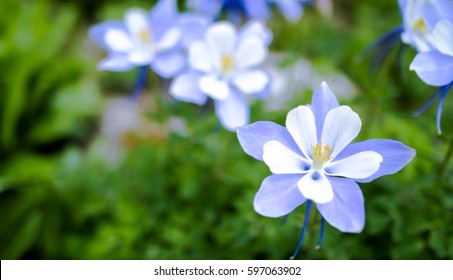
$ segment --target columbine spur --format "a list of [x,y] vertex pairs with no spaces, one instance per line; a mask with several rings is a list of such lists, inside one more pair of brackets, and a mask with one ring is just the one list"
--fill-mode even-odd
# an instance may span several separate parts
[[273,174],[264,180],[254,199],[254,208],[259,214],[270,217],[278,217],[287,215],[306,201],[307,208],[300,240],[293,258],[297,253],[303,238],[311,205],[313,201],[322,217],[320,244],[322,240],[325,219],[329,224],[343,232],[357,233],[362,231],[365,222],[364,199],[357,182],[369,182],[384,175],[395,173],[411,161],[415,154],[414,150],[397,141],[384,139],[379,139],[350,144],[358,134],[361,128],[361,121],[358,115],[347,106],[340,106],[335,96],[324,81],[313,95],[312,104],[295,108],[288,113],[286,121],[286,128],[272,122],[262,121],[238,128],[237,133],[239,141],[246,153],[257,159],[265,162]]

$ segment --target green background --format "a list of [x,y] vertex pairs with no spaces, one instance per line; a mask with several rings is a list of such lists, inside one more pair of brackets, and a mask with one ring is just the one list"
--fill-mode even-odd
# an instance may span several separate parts
[[[100,134],[101,118],[106,101],[130,94],[137,71],[118,73],[96,70],[96,64],[106,54],[87,38],[87,30],[93,24],[112,19],[121,19],[125,9],[135,6],[151,9],[153,1],[26,1],[2,0],[0,12],[0,259],[288,259],[295,249],[303,222],[305,205],[297,208],[281,226],[282,219],[265,218],[253,211],[252,200],[262,181],[270,172],[264,163],[253,159],[242,150],[235,133],[222,129],[210,105],[203,108],[171,99],[166,90],[169,83],[150,73],[143,100],[147,130],[125,133],[118,146],[109,146],[107,136]],[[315,7],[308,7],[300,21],[291,24],[275,11],[269,25],[275,35],[270,50],[284,54],[283,69],[299,58],[309,60],[319,72],[340,73],[347,76],[355,86],[357,95],[339,102],[353,108],[362,118],[363,126],[357,141],[378,138],[396,139],[417,150],[416,158],[400,172],[360,186],[365,196],[366,226],[361,234],[344,234],[327,224],[323,246],[316,250],[320,224],[320,214],[312,210],[307,233],[298,259],[453,259],[453,164],[451,159],[453,140],[453,93],[446,97],[442,122],[443,135],[438,135],[435,126],[436,104],[416,118],[411,114],[421,107],[435,90],[422,82],[408,67],[416,52],[408,47],[398,56],[398,46],[392,50],[377,71],[372,71],[373,55],[361,57],[363,50],[383,34],[401,23],[397,1],[334,1],[333,17],[323,17]],[[268,112],[262,101],[255,102],[251,109],[251,121],[268,120],[284,124],[287,112],[298,105],[310,103],[312,90],[300,89],[281,110]],[[175,117],[185,123],[185,131],[175,131],[171,124]],[[119,153],[118,159],[113,162],[111,156]]]

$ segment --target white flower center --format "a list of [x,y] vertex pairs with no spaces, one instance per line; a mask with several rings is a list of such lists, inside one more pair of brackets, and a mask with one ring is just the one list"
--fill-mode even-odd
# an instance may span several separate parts
[[312,156],[313,162],[312,167],[316,170],[320,170],[324,167],[325,163],[332,159],[331,152],[332,152],[332,148],[328,145],[323,145],[321,141],[320,143],[315,145],[314,150]]

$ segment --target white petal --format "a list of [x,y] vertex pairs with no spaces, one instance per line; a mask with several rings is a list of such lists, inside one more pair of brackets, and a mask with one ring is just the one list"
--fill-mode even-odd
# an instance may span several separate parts
[[239,36],[239,40],[241,40],[246,37],[251,36],[256,36],[261,39],[264,43],[265,45],[269,45],[272,40],[272,33],[266,26],[263,22],[256,20],[250,20],[241,30]]
[[317,203],[321,204],[331,202],[334,196],[331,184],[327,178],[324,174],[316,170],[312,170],[302,178],[298,183],[298,187],[300,191],[305,198],[310,199]]
[[235,66],[239,69],[245,69],[260,65],[266,59],[268,52],[266,47],[263,41],[256,36],[250,36],[245,38],[239,42],[235,54]]
[[168,30],[163,37],[157,44],[156,49],[156,51],[164,51],[174,47],[178,43],[181,38],[181,33],[180,29],[176,28],[171,28],[173,29]]
[[190,45],[189,50],[188,58],[190,66],[193,68],[200,71],[205,72],[211,72],[213,68],[213,64],[207,45],[203,42],[201,40]]
[[434,41],[437,49],[442,53],[446,55],[453,56],[453,24],[451,23],[447,20],[440,20],[436,25],[433,31]]
[[222,100],[227,98],[229,94],[229,87],[227,83],[213,75],[205,75],[200,78],[199,83],[200,88],[202,92],[213,98],[218,100]]
[[145,30],[149,31],[148,14],[145,10],[138,8],[134,8],[127,10],[125,13],[125,19],[124,17],[125,24],[130,33],[136,36],[141,32]]
[[137,49],[139,50],[135,50],[129,53],[128,58],[130,61],[132,63],[136,65],[143,65],[150,64],[154,56],[152,52],[148,52],[142,49]]
[[324,145],[329,145],[332,149],[331,157],[334,157],[346,147],[358,134],[361,128],[361,122],[360,117],[347,106],[341,106],[333,109],[328,112],[326,116],[321,137],[321,140]]
[[219,22],[212,25],[206,32],[205,38],[210,51],[220,56],[220,55],[225,54],[232,53],[236,42],[237,34],[235,26],[231,23],[227,22]]
[[268,86],[270,82],[270,78],[264,71],[258,70],[254,70],[250,71],[244,72],[238,74],[234,77],[232,81],[238,88],[242,92],[246,94],[252,94],[260,92],[264,90]]
[[377,172],[383,159],[381,155],[373,151],[363,151],[365,152],[360,152],[346,158],[336,161],[328,163],[325,167],[325,170],[328,175],[345,177],[355,179],[363,179],[368,177],[372,175]]
[[317,138],[314,115],[311,109],[307,106],[299,106],[288,113],[286,121],[286,127],[305,156],[307,158],[311,158],[314,148],[317,143]]
[[115,52],[127,52],[131,51],[134,47],[134,46],[128,34],[124,32],[119,30],[111,29],[106,32],[105,37],[105,41],[109,48]]
[[281,143],[277,141],[273,140],[266,143],[263,147],[263,158],[264,162],[268,165],[272,173],[277,174],[292,174],[307,173],[311,166],[305,159],[298,155]]
[[180,75],[180,76],[174,79],[171,83],[169,91],[172,96],[179,100],[190,102],[200,105],[202,105],[207,101],[207,96],[200,91],[198,84],[199,74],[193,71]]
[[215,109],[216,113],[222,126],[231,131],[235,131],[237,128],[246,124],[249,122],[249,106],[245,100],[242,95],[232,90],[226,99],[220,100],[215,100]]
[[135,67],[137,65],[132,64],[129,60],[127,56],[128,55],[114,55],[108,57],[100,62],[99,61],[98,68],[100,70],[121,71],[126,71],[131,69]]

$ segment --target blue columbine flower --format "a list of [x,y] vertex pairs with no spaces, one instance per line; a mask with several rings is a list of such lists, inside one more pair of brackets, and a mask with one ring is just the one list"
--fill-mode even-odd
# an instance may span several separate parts
[[272,3],[280,10],[287,20],[292,21],[297,21],[302,16],[304,4],[311,3],[315,0],[188,0],[188,6],[193,9],[207,14],[215,18],[219,17],[222,11],[226,11],[230,20],[236,22],[237,22],[244,18],[249,19],[266,19],[270,17],[270,7]]
[[125,13],[123,21],[109,21],[96,25],[89,30],[89,34],[90,38],[104,48],[108,53],[108,57],[98,64],[98,68],[102,70],[121,71],[125,71],[138,66],[150,66],[158,74],[163,77],[168,78],[173,76],[183,69],[185,65],[185,58],[181,46],[181,42],[183,33],[178,23],[178,14],[175,0],[160,0],[150,13],[142,9],[136,8],[129,9]]
[[307,201],[307,210],[301,237],[294,256],[297,254],[304,234],[311,205],[313,201],[322,216],[321,240],[324,219],[333,226],[343,232],[357,233],[362,231],[365,222],[364,199],[361,191],[356,182],[369,182],[384,175],[395,173],[411,161],[415,154],[414,150],[397,141],[380,139],[349,144],[358,134],[361,128],[361,121],[358,115],[347,106],[340,106],[335,96],[324,81],[313,95],[312,104],[298,107],[289,112],[286,121],[286,128],[274,123],[262,121],[238,128],[237,132],[239,141],[246,153],[257,159],[265,162],[273,174],[264,180],[254,200],[254,208],[259,214],[270,217],[278,217],[287,215],[303,203]]
[[417,114],[422,112],[425,109],[439,96],[439,103],[437,111],[437,130],[441,134],[441,128],[440,123],[443,103],[446,95],[453,84],[453,1],[440,0],[430,2],[423,7],[423,20],[419,19],[424,23],[415,23],[418,25],[423,25],[422,29],[426,39],[425,41],[421,40],[416,41],[419,52],[410,65],[410,69],[415,71],[417,74],[426,84],[439,87],[435,93]]
[[270,75],[258,66],[266,59],[268,52],[267,46],[271,40],[271,33],[261,22],[252,21],[238,31],[234,25],[228,22],[217,22],[207,28],[202,40],[193,42],[188,48],[188,62],[191,69],[174,79],[170,87],[170,92],[174,98],[184,101],[191,102],[201,105],[210,97],[214,100],[216,113],[222,125],[229,130],[233,130],[238,126],[246,125],[249,120],[249,107],[245,96],[260,95],[268,90],[270,82]]

